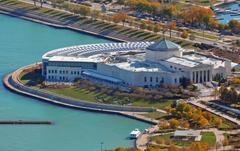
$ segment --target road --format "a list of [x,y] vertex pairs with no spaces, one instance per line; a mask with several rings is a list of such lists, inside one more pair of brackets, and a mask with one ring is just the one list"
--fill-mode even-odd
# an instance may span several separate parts
[[207,102],[215,99],[215,97],[201,97],[197,98],[193,98],[186,102],[188,103],[201,108],[210,112],[221,117],[230,121],[240,126],[240,120],[236,118],[234,118],[224,113],[209,107],[206,105],[202,103],[201,102],[201,101],[205,101]]
[[[231,44],[217,40],[210,39],[205,37],[206,38],[199,36],[195,35],[195,39],[194,40],[188,39],[190,38],[184,39],[178,36],[178,31],[174,30],[172,32],[172,37],[178,39],[183,40],[194,43],[202,43],[214,46],[224,50],[231,50]],[[52,9],[60,11],[67,12],[72,14],[71,12],[61,9],[57,8],[53,8],[52,5],[45,3],[44,2],[43,7]],[[34,4],[32,0],[19,0],[19,1],[31,4]],[[206,33],[214,35],[218,35],[219,34],[215,32],[205,31]],[[95,2],[94,4],[94,9],[101,9],[100,5],[97,5]],[[233,36],[228,36],[228,38],[233,39],[240,39],[239,37]],[[193,30],[198,33],[201,31],[198,29],[190,29]],[[166,31],[165,36],[170,36],[170,33]],[[127,24],[124,25],[127,27],[133,28],[135,27],[130,26]],[[35,3],[39,6],[40,6],[40,3],[38,2]],[[162,35],[164,35],[160,32],[157,34]],[[119,23],[119,25],[122,25],[122,23]],[[111,13],[113,13],[112,11]]]

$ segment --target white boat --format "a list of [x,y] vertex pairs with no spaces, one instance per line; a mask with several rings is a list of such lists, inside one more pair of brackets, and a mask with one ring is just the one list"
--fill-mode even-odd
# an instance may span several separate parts
[[130,132],[132,133],[129,134],[129,138],[134,139],[138,138],[138,137],[141,133],[139,129],[136,129]]

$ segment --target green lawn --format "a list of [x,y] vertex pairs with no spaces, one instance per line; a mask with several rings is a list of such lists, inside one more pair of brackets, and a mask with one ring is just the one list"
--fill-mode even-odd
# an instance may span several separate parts
[[[77,88],[73,86],[65,88],[46,88],[42,90],[47,91],[56,94],[72,98],[82,100],[93,102],[97,102],[96,97],[102,97],[109,101],[109,103],[113,103],[115,101],[119,100],[118,98],[110,96],[108,96],[102,93],[91,92],[87,90],[81,88]],[[132,104],[132,106],[145,107],[152,107],[162,109],[164,109],[174,103],[176,101],[171,101],[153,102],[145,100],[134,100]],[[158,117],[161,115],[154,113],[148,116],[157,117]]]
[[212,132],[203,132],[201,133],[202,137],[201,141],[204,142],[211,144],[215,144],[216,142],[216,137],[214,133]]
[[88,90],[71,87],[67,87],[69,88],[61,88],[57,89],[53,88],[45,88],[44,91],[50,92],[56,94],[64,96],[73,98],[81,100],[83,100],[91,102],[96,102],[96,96],[98,96],[102,94],[98,94],[93,92],[89,92]]
[[[179,146],[187,146],[191,144],[193,142],[191,141],[176,141],[171,139],[171,136],[174,134],[173,133],[169,134],[168,134],[156,136],[151,137],[151,140],[159,144],[169,142],[167,143],[172,142]],[[212,132],[203,132],[201,133],[202,137],[201,142],[205,142],[211,145],[214,145],[216,142],[216,137],[214,133]]]
[[173,104],[175,101],[169,101],[171,100],[167,101],[168,100],[159,102],[153,102],[145,100],[137,100],[139,101],[134,101],[132,105],[134,106],[147,107],[155,107],[160,109],[164,109],[169,106]]
[[162,117],[166,116],[168,114],[157,112],[150,112],[146,114],[144,114],[144,116],[149,118],[158,120],[159,119]]

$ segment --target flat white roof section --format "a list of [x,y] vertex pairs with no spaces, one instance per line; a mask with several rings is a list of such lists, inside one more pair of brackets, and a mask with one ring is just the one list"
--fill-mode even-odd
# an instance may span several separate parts
[[201,63],[197,62],[196,62],[192,60],[184,58],[174,57],[172,57],[168,59],[165,61],[172,63],[177,64],[188,67],[194,67],[199,65]]
[[50,58],[49,61],[58,62],[94,62],[94,60],[92,59],[81,57],[73,57],[59,56],[54,56]]
[[200,132],[191,130],[177,130],[174,132],[174,136],[187,137],[191,136],[196,137],[198,137],[200,134]]
[[82,74],[87,76],[101,80],[102,80],[115,83],[122,83],[123,81],[119,79],[112,77],[101,74],[96,72],[90,71],[84,71]]
[[200,62],[204,64],[213,65],[219,65],[223,63],[224,62],[223,60],[214,58],[210,56],[209,57],[202,55],[194,53],[195,54],[183,55],[183,59],[184,58],[197,61],[198,62]]
[[156,63],[145,61],[141,61],[129,60],[125,62],[115,63],[110,63],[107,65],[114,66],[115,66],[121,69],[122,69],[134,72],[172,72],[169,70],[164,66],[158,63]]

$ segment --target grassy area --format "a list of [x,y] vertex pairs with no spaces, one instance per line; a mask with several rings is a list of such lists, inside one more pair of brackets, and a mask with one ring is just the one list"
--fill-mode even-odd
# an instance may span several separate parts
[[172,134],[168,134],[162,135],[154,136],[150,139],[153,139],[151,140],[159,144],[170,144],[171,142],[175,144],[175,145],[182,146],[187,146],[191,144],[193,142],[191,141],[178,141],[171,139],[171,136],[174,134],[170,133]]
[[[126,99],[118,97],[114,95],[107,95],[108,92],[90,90],[74,86],[60,86],[56,88],[54,86],[52,87],[48,87],[39,89],[39,90],[71,98],[92,102],[107,103],[105,104],[127,105],[143,107],[152,107],[162,109],[164,109],[169,106],[173,104],[175,101],[166,100],[154,101],[143,99],[134,99],[130,97],[129,100],[131,101],[126,101]],[[42,70],[38,69],[31,72],[22,72],[19,76],[20,81],[25,85],[36,88],[40,88],[40,84],[43,80],[41,77],[41,71]],[[145,115],[154,118],[159,118],[165,115],[160,115],[160,113],[152,113],[148,115]]]
[[91,102],[96,102],[96,99],[95,98],[100,95],[101,95],[103,94],[99,94],[92,92],[89,91],[84,89],[80,89],[72,87],[68,87],[66,88],[61,88],[57,89],[51,88],[45,88],[44,91],[50,92],[56,94],[64,96],[73,98],[81,100],[85,100]]
[[[41,89],[55,94],[64,96],[76,99],[88,101],[93,102],[98,102],[98,99],[96,98],[104,98],[109,101],[105,102],[105,103],[116,104],[116,103],[116,102],[120,101],[120,99],[112,96],[107,96],[106,94],[102,93],[98,93],[93,91],[91,92],[87,90],[81,88],[77,88],[73,86],[69,87],[63,88],[49,88]],[[134,100],[131,105],[131,106],[148,107],[152,107],[162,109],[164,109],[174,103],[174,101],[168,101],[156,102],[152,102],[148,100]],[[165,115],[161,115],[154,113],[150,114],[146,116],[158,117],[163,116]],[[117,104],[121,104],[122,103],[118,103]]]
[[135,106],[146,107],[155,107],[160,109],[164,109],[169,106],[173,104],[175,101],[168,100],[160,102],[155,102],[144,100],[137,100],[131,105]]
[[149,118],[158,120],[159,119],[167,115],[168,114],[157,112],[150,112],[146,114],[144,114],[144,116]]
[[202,137],[201,142],[205,142],[213,145],[214,144],[216,143],[216,137],[214,133],[212,132],[203,132],[201,133]]
[[[171,139],[171,136],[174,134],[172,133],[169,134],[161,135],[151,137],[151,140],[159,144],[169,144],[171,142],[179,146],[187,146],[191,144],[193,142],[191,141],[178,141]],[[201,142],[205,142],[211,145],[214,145],[216,142],[216,137],[214,133],[212,132],[203,132],[201,133],[202,137]]]

